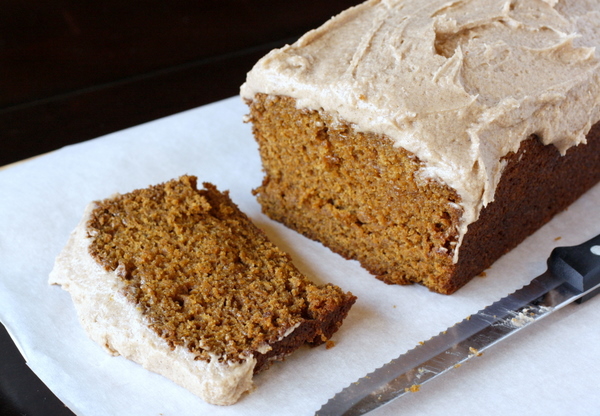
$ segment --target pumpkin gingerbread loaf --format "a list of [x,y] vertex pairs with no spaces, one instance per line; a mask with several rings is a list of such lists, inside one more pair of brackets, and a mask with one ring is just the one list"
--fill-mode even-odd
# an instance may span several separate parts
[[348,258],[359,260],[364,267],[386,283],[420,283],[434,291],[447,294],[453,293],[565,208],[600,180],[600,65],[596,48],[600,47],[600,11],[588,1],[493,0],[449,1],[371,0],[347,10],[292,44],[268,53],[249,73],[240,93],[251,111],[247,117],[259,146],[265,178],[255,192],[265,213]]
[[81,322],[91,338],[115,355],[121,355],[173,380],[210,403],[223,405],[234,404],[243,393],[251,389],[253,374],[266,369],[273,360],[281,359],[302,345],[318,345],[328,340],[339,327],[355,300],[354,296],[333,285],[316,286],[295,268],[289,256],[271,243],[267,238],[231,200],[227,193],[220,193],[213,184],[204,183],[204,189],[196,189],[196,177],[184,176],[179,179],[90,204],[82,220],[57,260],[50,276],[51,283],[60,285],[71,293]]

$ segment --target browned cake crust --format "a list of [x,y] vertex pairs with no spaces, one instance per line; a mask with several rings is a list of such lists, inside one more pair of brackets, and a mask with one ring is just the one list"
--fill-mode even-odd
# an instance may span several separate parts
[[461,247],[458,264],[452,261],[457,240],[457,225],[461,216],[460,199],[454,190],[435,181],[419,179],[417,173],[422,165],[414,155],[401,148],[395,148],[390,140],[381,135],[357,132],[347,124],[336,122],[320,112],[296,109],[293,98],[259,94],[249,103],[254,135],[259,145],[265,175],[262,185],[254,191],[266,214],[309,237],[319,241],[346,258],[357,259],[369,271],[385,282],[399,284],[420,283],[439,293],[450,294],[491,265],[495,260],[515,246],[600,180],[600,139],[597,125],[588,136],[588,143],[569,150],[563,158],[553,146],[544,146],[535,137],[525,141],[517,154],[510,155],[494,201],[484,209],[479,220],[470,226]]
[[270,361],[288,354],[303,344],[318,345],[327,340],[340,326],[356,298],[333,285],[315,286],[295,268],[289,256],[271,243],[267,238],[231,200],[227,193],[220,193],[213,184],[204,183],[204,189],[196,190],[196,177],[184,176],[179,179],[99,202],[89,218],[88,229],[93,238],[89,252],[106,270],[115,271],[125,283],[128,299],[137,304],[155,332],[173,347],[184,346],[198,358],[208,361],[215,355],[228,362],[235,362],[254,354],[257,360],[254,372],[266,368]]
[[555,146],[542,144],[535,135],[523,142],[518,152],[507,157],[507,164],[496,192],[494,201],[483,209],[478,220],[469,226],[461,249],[458,263],[453,274],[448,277],[445,283],[447,292],[452,293],[488,267],[496,260],[516,246],[543,225],[550,221],[555,215],[564,210],[584,193],[600,181],[600,123],[596,123],[587,135],[587,144],[582,144],[568,150],[565,156],[561,156]]

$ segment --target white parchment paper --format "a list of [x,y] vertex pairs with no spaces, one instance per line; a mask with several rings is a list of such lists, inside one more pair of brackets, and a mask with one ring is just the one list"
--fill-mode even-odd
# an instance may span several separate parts
[[[487,277],[476,279],[452,296],[438,295],[418,286],[387,286],[368,274],[355,261],[348,261],[264,216],[250,191],[261,183],[262,175],[257,149],[249,127],[241,121],[246,110],[239,97],[232,98],[66,148],[4,170],[0,172],[0,318],[35,373],[78,415],[174,415],[311,415],[336,392],[377,367],[523,285],[545,270],[545,261],[553,246],[578,244],[600,233],[600,185],[591,191],[488,270]],[[333,282],[359,297],[340,331],[334,335],[335,348],[304,348],[255,378],[256,390],[231,407],[220,407],[207,404],[166,379],[120,357],[110,357],[89,339],[80,327],[69,294],[57,286],[48,286],[47,279],[54,261],[89,201],[173,179],[183,174],[193,174],[231,192],[232,199],[282,248],[290,253],[298,267],[317,283]],[[506,415],[530,412],[546,415],[600,414],[600,296],[580,305],[570,305],[487,351],[484,355],[426,385],[420,390],[374,412],[373,415]]]

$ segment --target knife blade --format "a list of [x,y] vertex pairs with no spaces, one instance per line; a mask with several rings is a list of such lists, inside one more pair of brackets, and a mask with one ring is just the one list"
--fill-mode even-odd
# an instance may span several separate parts
[[408,393],[418,391],[423,384],[459,366],[471,358],[479,356],[487,349],[500,341],[569,304],[585,302],[600,292],[600,234],[584,243],[576,246],[554,248],[547,262],[547,270],[524,287],[494,303],[396,358],[345,388],[333,397],[316,412],[316,416],[352,416],[363,415]]

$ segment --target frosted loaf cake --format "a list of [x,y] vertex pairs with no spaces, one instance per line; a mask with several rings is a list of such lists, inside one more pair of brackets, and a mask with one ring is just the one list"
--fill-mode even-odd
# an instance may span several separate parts
[[366,2],[345,11],[291,45],[273,51],[256,63],[240,92],[250,108],[249,118],[259,147],[266,177],[256,193],[265,213],[349,258],[358,259],[362,265],[387,283],[421,283],[439,293],[452,293],[486,268],[600,180],[600,148],[596,123],[600,118],[600,74],[597,48],[600,44],[600,6],[597,1],[516,0],[426,1],[383,0]]
[[212,185],[204,183],[204,189],[196,190],[196,177],[184,176],[179,179],[90,204],[83,218],[56,261],[50,276],[50,283],[59,284],[71,294],[81,322],[89,336],[112,354],[121,355],[167,377],[210,403],[222,405],[234,404],[243,393],[251,389],[253,374],[266,369],[273,360],[281,359],[303,344],[318,345],[326,341],[340,326],[356,298],[333,285],[315,286],[296,269],[288,256],[272,244],[233,203],[227,193],[221,193]]

